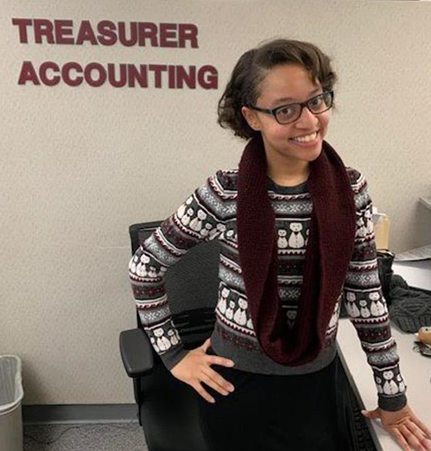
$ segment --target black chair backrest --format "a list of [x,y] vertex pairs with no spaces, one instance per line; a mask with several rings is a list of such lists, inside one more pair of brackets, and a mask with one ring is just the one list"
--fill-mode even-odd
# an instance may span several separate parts
[[[180,335],[186,334],[202,327],[212,327],[215,319],[214,311],[217,303],[219,282],[218,277],[218,270],[220,246],[218,239],[210,242],[203,242],[193,247],[174,265],[170,267],[166,273],[166,289],[169,301],[169,307],[176,325],[179,329]],[[155,221],[134,224],[129,227],[132,249],[133,255],[138,248],[156,229],[163,221]],[[138,316],[138,327],[141,327]]]

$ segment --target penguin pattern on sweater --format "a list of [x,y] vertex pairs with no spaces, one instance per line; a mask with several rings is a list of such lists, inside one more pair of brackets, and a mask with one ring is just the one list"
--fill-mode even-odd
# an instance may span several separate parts
[[[264,374],[291,375],[318,371],[332,362],[336,352],[336,339],[341,304],[345,303],[347,313],[355,329],[372,371],[377,390],[379,407],[385,410],[398,410],[407,403],[405,382],[401,374],[395,339],[391,336],[390,321],[378,274],[377,255],[372,217],[372,202],[365,177],[356,169],[346,167],[355,199],[357,226],[354,249],[343,288],[326,331],[325,345],[320,354],[311,362],[295,367],[281,365],[269,358],[259,346],[248,309],[247,299],[239,258],[236,225],[236,208],[238,168],[230,170],[219,170],[194,191],[176,211],[170,216],[143,242],[129,262],[129,276],[141,323],[153,346],[165,365],[170,371],[187,353],[172,319],[165,287],[166,272],[193,246],[216,239],[220,241],[218,302],[215,310],[216,320],[210,343],[217,354],[233,360],[237,369]],[[293,327],[297,312],[302,282],[303,267],[313,204],[306,181],[294,187],[279,186],[267,177],[269,198],[275,213],[279,265],[278,282],[279,295],[288,326]]]

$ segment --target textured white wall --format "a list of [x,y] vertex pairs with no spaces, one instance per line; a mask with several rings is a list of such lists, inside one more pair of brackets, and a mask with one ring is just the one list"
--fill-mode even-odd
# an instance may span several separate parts
[[[429,139],[431,94],[431,4],[409,2],[234,0],[166,0],[90,2],[80,0],[0,3],[0,53],[3,71],[0,80],[2,150],[0,179],[2,184],[1,249],[0,353],[20,354],[24,364],[25,404],[133,403],[131,384],[123,369],[118,348],[118,332],[135,326],[135,306],[127,276],[127,265],[130,255],[128,226],[132,223],[165,218],[215,169],[236,167],[244,144],[216,125],[216,105],[238,56],[264,39],[278,36],[306,40],[315,43],[331,56],[340,80],[336,87],[339,110],[332,118],[327,139],[350,165],[365,173],[375,205],[392,218],[390,245],[395,252],[430,242],[431,213],[418,203],[419,196],[431,194],[430,145]],[[214,65],[219,71],[219,90],[115,89],[107,85],[99,88],[58,86],[54,87],[17,86],[18,73],[24,59],[39,63],[46,61],[112,62]],[[13,17],[60,19],[169,22],[198,24],[200,49],[180,49],[34,45],[19,44],[17,29],[10,24]]]

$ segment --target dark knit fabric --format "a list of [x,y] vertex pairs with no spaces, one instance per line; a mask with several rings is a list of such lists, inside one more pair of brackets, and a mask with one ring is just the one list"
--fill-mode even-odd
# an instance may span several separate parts
[[310,163],[308,185],[313,201],[309,238],[305,256],[303,280],[297,318],[293,328],[289,330],[279,299],[277,278],[279,269],[275,214],[269,199],[266,184],[267,168],[265,151],[261,134],[247,144],[239,165],[237,211],[238,249],[249,307],[259,344],[269,357],[281,364],[292,366],[302,365],[315,359],[324,346],[325,333],[336,303],[341,296],[347,271],[353,250],[356,228],[356,214],[352,189],[344,164],[334,149],[324,140],[320,156]]
[[391,304],[389,307],[389,314],[392,321],[403,331],[409,333],[417,333],[421,327],[427,326],[431,326],[431,295],[425,293],[419,290],[415,290],[410,288],[407,283],[400,275],[394,274],[392,278],[390,288]]

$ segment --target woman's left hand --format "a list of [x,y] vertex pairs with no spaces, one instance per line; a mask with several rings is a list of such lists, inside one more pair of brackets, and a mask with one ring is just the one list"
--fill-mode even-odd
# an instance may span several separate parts
[[367,418],[372,419],[380,419],[382,424],[383,428],[393,436],[404,451],[418,450],[419,451],[431,451],[431,431],[413,412],[407,404],[402,409],[393,412],[383,410],[379,407],[371,411],[361,410],[362,414]]

